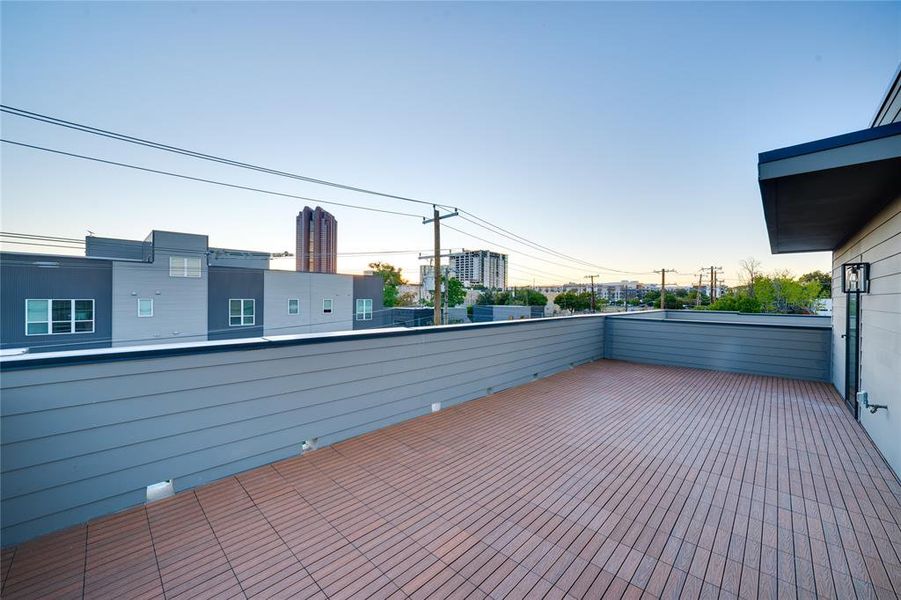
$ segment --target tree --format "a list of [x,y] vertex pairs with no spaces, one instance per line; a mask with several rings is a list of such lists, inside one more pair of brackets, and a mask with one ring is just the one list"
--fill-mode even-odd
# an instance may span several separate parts
[[447,282],[447,306],[451,306],[451,307],[460,305],[464,303],[466,296],[466,291],[461,281],[456,278],[450,278]]
[[399,306],[398,287],[408,283],[404,278],[402,274],[402,269],[387,263],[375,262],[369,263],[369,267],[378,275],[382,276],[383,280],[383,303],[385,307]]
[[648,305],[659,305],[660,295],[659,291],[654,290],[650,290],[645,292],[641,299],[642,303]]
[[820,289],[818,294],[818,298],[831,298],[832,279],[831,275],[820,270],[816,270],[811,272],[804,274],[799,277],[799,281],[804,284],[815,282],[819,283]]
[[569,291],[556,295],[554,303],[563,310],[569,310],[571,314],[575,312],[581,312],[590,309],[591,305],[591,296],[590,292],[578,292]]
[[814,275],[795,279],[789,271],[781,271],[766,275],[756,272],[753,279],[754,284],[735,288],[708,307],[711,310],[717,310],[747,312],[768,312],[793,314],[815,312],[822,289],[823,279]]
[[403,307],[416,306],[417,304],[417,295],[413,292],[405,292],[398,295],[395,306],[405,306]]
[[526,288],[522,288],[512,292],[506,291],[486,290],[482,292],[476,300],[476,304],[483,305],[514,305],[537,306],[545,306],[547,303],[547,297],[539,292]]
[[527,288],[523,288],[515,291],[511,304],[516,304],[528,306],[545,306],[548,301],[546,296],[538,291]]
[[756,278],[760,276],[761,266],[761,262],[751,256],[747,258],[739,261],[740,271],[740,279],[744,284],[748,286],[749,295],[754,298],[755,292],[755,284]]

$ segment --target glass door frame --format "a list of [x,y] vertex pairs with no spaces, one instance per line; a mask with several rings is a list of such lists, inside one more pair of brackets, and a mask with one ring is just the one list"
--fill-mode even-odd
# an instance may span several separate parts
[[[846,295],[845,350],[845,404],[855,419],[859,420],[859,406],[856,395],[859,390],[860,376],[860,293],[851,292]],[[852,316],[854,320],[853,335],[851,326]]]

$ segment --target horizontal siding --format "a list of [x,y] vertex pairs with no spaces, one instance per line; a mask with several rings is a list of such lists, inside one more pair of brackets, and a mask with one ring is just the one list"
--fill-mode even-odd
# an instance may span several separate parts
[[2,379],[2,533],[4,546],[142,502],[146,485],[171,478],[180,490],[298,453],[303,441],[314,438],[330,443],[428,412],[433,402],[452,405],[602,357],[605,318],[597,316],[430,330],[404,335],[341,339],[260,349],[172,356],[5,370]]
[[605,357],[644,363],[662,364],[823,381],[828,381],[830,373],[830,330],[826,328],[784,327],[765,325],[755,326],[721,323],[703,323],[683,321],[635,319],[623,317],[607,319]]
[[713,322],[722,322],[740,324],[750,324],[796,326],[830,327],[830,317],[826,316],[778,314],[760,313],[743,313],[728,311],[718,311],[690,310],[666,310],[666,320],[687,320]]
[[844,335],[847,327],[847,300],[841,289],[841,264],[851,262],[870,262],[870,292],[860,296],[860,389],[867,392],[870,403],[889,406],[887,410],[880,410],[875,414],[861,408],[859,419],[887,461],[897,473],[901,473],[901,438],[897,435],[901,428],[901,387],[899,373],[901,369],[901,196],[887,206],[845,244],[833,253],[833,383],[841,395],[845,395],[846,352]]

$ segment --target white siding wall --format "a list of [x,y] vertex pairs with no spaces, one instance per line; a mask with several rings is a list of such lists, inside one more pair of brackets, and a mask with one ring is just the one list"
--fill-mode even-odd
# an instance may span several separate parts
[[870,262],[870,293],[861,295],[861,391],[868,391],[870,403],[888,405],[888,410],[881,410],[874,414],[862,409],[859,419],[896,473],[901,475],[901,374],[901,198],[898,198],[882,211],[847,243],[833,253],[833,382],[841,395],[845,394],[845,341],[842,337],[846,330],[846,298],[841,292],[841,264],[849,262]]
[[[264,275],[264,335],[269,336],[349,330],[353,327],[353,277],[348,275],[325,274],[289,271],[266,271]],[[296,298],[300,300],[300,315],[288,315],[288,298]],[[322,310],[323,299],[333,299],[333,309],[331,314],[324,314]]]
[[[113,346],[124,346],[206,340],[208,324],[207,315],[207,299],[208,271],[205,258],[201,256],[201,278],[169,277],[169,256],[198,256],[193,253],[169,253],[157,251],[153,263],[142,263],[114,261],[112,275],[112,328]],[[153,316],[141,318],[137,316],[137,298],[153,298]]]

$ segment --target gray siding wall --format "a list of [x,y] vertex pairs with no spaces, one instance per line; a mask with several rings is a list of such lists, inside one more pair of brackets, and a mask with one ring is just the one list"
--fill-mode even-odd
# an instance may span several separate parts
[[351,332],[333,337],[298,339],[289,342],[237,341],[227,347],[207,344],[175,354],[149,349],[131,350],[107,356],[65,357],[66,363],[42,366],[36,357],[2,361],[2,452],[2,540],[7,545],[144,502],[146,485],[172,478],[177,491],[297,454],[305,440],[317,438],[321,446],[429,412],[436,401],[447,407],[602,357],[605,318],[600,315],[384,332]]
[[824,381],[830,381],[830,327],[758,325],[681,320],[666,320],[626,317],[608,317],[605,353],[607,358],[646,363],[662,364]]
[[[256,269],[209,266],[208,306],[208,339],[213,340],[258,337],[263,335],[265,319],[264,293],[264,271]],[[230,299],[254,299],[254,325],[230,325]]]
[[[34,350],[57,351],[105,347],[109,346],[112,334],[111,313],[112,266],[109,261],[84,258],[12,253],[1,253],[0,259],[0,348],[30,348]],[[25,311],[26,299],[94,299],[94,332],[50,335],[25,335]]]
[[833,356],[832,381],[841,395],[845,394],[845,335],[847,322],[847,300],[841,289],[841,264],[851,262],[870,262],[870,293],[861,295],[860,302],[861,360],[860,365],[861,391],[867,391],[870,403],[888,405],[888,409],[872,414],[865,410],[860,410],[860,421],[895,472],[901,474],[901,357],[901,198],[897,198],[844,245],[833,253]]
[[[267,336],[300,334],[348,330],[352,328],[350,308],[353,289],[352,276],[289,271],[265,271],[264,276],[264,302],[266,314],[263,333]],[[300,299],[300,315],[288,315],[288,299]],[[324,298],[333,299],[333,312],[328,314],[323,313],[322,308]]]
[[[112,302],[113,346],[127,346],[192,341],[202,341],[207,339],[207,287],[209,275],[205,260],[201,261],[202,269],[201,278],[169,277],[169,256],[179,256],[184,254],[162,252],[156,249],[154,263],[114,262],[112,272],[113,287]],[[137,317],[137,301],[140,297],[153,299],[153,317]]]
[[[354,319],[353,284],[353,276],[321,273],[308,273],[310,284],[310,293],[313,305],[312,318],[312,332],[344,331],[353,329]],[[322,300],[326,298],[331,298],[333,302],[333,310],[331,314],[325,314],[322,310]],[[336,283],[336,278],[341,278],[345,283],[339,287]]]

